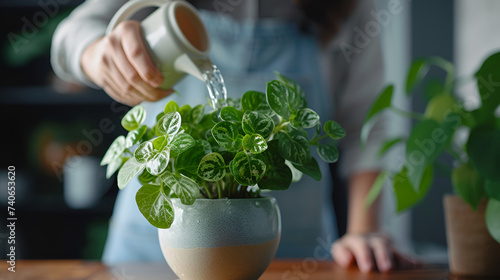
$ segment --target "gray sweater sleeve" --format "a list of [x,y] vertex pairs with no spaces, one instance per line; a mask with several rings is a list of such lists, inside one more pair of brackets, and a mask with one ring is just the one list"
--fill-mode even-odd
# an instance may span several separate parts
[[376,10],[373,1],[360,1],[357,9],[343,29],[343,33],[336,40],[334,48],[334,63],[333,86],[335,91],[336,109],[336,120],[345,127],[347,132],[346,137],[340,142],[344,152],[341,157],[341,173],[346,177],[355,173],[368,170],[379,170],[384,167],[384,162],[379,159],[377,155],[379,147],[388,136],[389,129],[385,116],[381,117],[372,130],[365,148],[361,150],[360,143],[360,135],[364,119],[372,103],[382,89],[384,78],[384,69],[381,45],[381,33],[372,36],[364,35],[365,40],[360,44],[353,39],[359,34],[358,29],[365,33],[365,28],[369,22],[374,20],[370,13]]
[[59,25],[55,32],[52,40],[51,57],[51,62],[53,69],[57,76],[66,81],[71,82],[82,83],[91,87],[96,87],[96,85],[86,78],[81,68],[80,61],[81,56],[85,48],[91,43],[100,37],[104,36],[106,27],[113,15],[127,0],[88,0],[79,6],[64,20]]

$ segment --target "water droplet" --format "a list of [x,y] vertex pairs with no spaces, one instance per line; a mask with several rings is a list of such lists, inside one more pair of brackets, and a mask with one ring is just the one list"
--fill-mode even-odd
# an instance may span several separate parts
[[256,201],[258,202],[255,202],[255,206],[260,207],[261,203],[260,205],[260,202]]

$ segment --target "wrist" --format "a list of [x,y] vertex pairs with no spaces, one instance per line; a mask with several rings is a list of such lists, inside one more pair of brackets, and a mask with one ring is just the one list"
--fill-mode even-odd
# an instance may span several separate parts
[[98,54],[97,52],[99,44],[103,37],[102,37],[95,40],[86,47],[83,51],[80,58],[80,66],[83,76],[89,81],[95,84],[98,84],[93,75],[98,73],[96,68],[98,65],[94,62]]

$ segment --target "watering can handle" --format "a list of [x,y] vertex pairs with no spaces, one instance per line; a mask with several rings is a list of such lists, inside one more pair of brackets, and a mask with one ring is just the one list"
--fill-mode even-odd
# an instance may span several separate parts
[[106,34],[110,34],[113,29],[120,23],[125,20],[129,18],[138,11],[143,8],[148,7],[159,7],[168,2],[173,0],[132,0],[123,5],[115,14],[112,18],[106,30]]

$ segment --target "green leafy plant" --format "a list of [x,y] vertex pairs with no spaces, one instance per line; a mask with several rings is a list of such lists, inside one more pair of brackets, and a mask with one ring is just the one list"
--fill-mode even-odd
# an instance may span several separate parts
[[319,114],[306,107],[305,94],[299,85],[278,73],[277,79],[268,83],[266,93],[251,91],[245,93],[241,99],[227,99],[227,107],[205,113],[205,105],[199,105],[193,108],[188,105],[180,107],[173,101],[166,104],[165,109],[156,116],[156,123],[150,127],[143,124],[146,118],[146,110],[140,105],[134,107],[122,118],[122,125],[129,133],[125,136],[119,136],[111,145],[102,160],[101,165],[107,165],[107,177],[109,178],[118,170],[118,185],[121,190],[136,176],[142,185],[136,195],[136,201],[140,211],[151,224],[159,228],[169,228],[174,218],[174,211],[170,198],[178,198],[183,204],[190,205],[198,198],[218,199],[223,198],[246,198],[259,197],[261,191],[288,189],[294,177],[300,178],[301,172],[317,180],[322,179],[318,163],[311,153],[311,148],[315,147],[318,154],[325,162],[336,162],[339,154],[334,141],[345,136],[345,130],[337,123],[330,120],[321,125]]
[[[379,194],[386,179],[391,179],[396,199],[398,211],[403,211],[413,206],[424,198],[432,183],[434,170],[443,169],[443,164],[439,162],[438,156],[443,153],[449,154],[455,158],[454,166],[449,174],[456,193],[475,210],[483,199],[487,199],[485,218],[489,232],[496,241],[500,242],[500,119],[494,113],[500,104],[500,53],[495,53],[486,59],[474,76],[480,96],[481,106],[473,110],[465,108],[453,94],[457,82],[454,78],[454,67],[450,62],[438,57],[416,60],[410,68],[406,85],[406,94],[411,95],[417,85],[422,83],[426,74],[431,66],[436,66],[447,72],[445,83],[433,81],[423,88],[428,102],[424,113],[408,112],[400,109],[392,104],[394,88],[392,84],[385,88],[374,102],[365,119],[361,137],[362,146],[366,143],[370,129],[380,113],[389,110],[404,116],[413,118],[416,122],[408,138],[400,137],[389,139],[379,148],[381,156],[398,144],[405,144],[405,163],[399,172],[382,171],[376,180],[366,201],[367,206],[371,204]],[[462,145],[457,145],[453,140],[455,133],[461,128],[469,131],[468,140]]]

